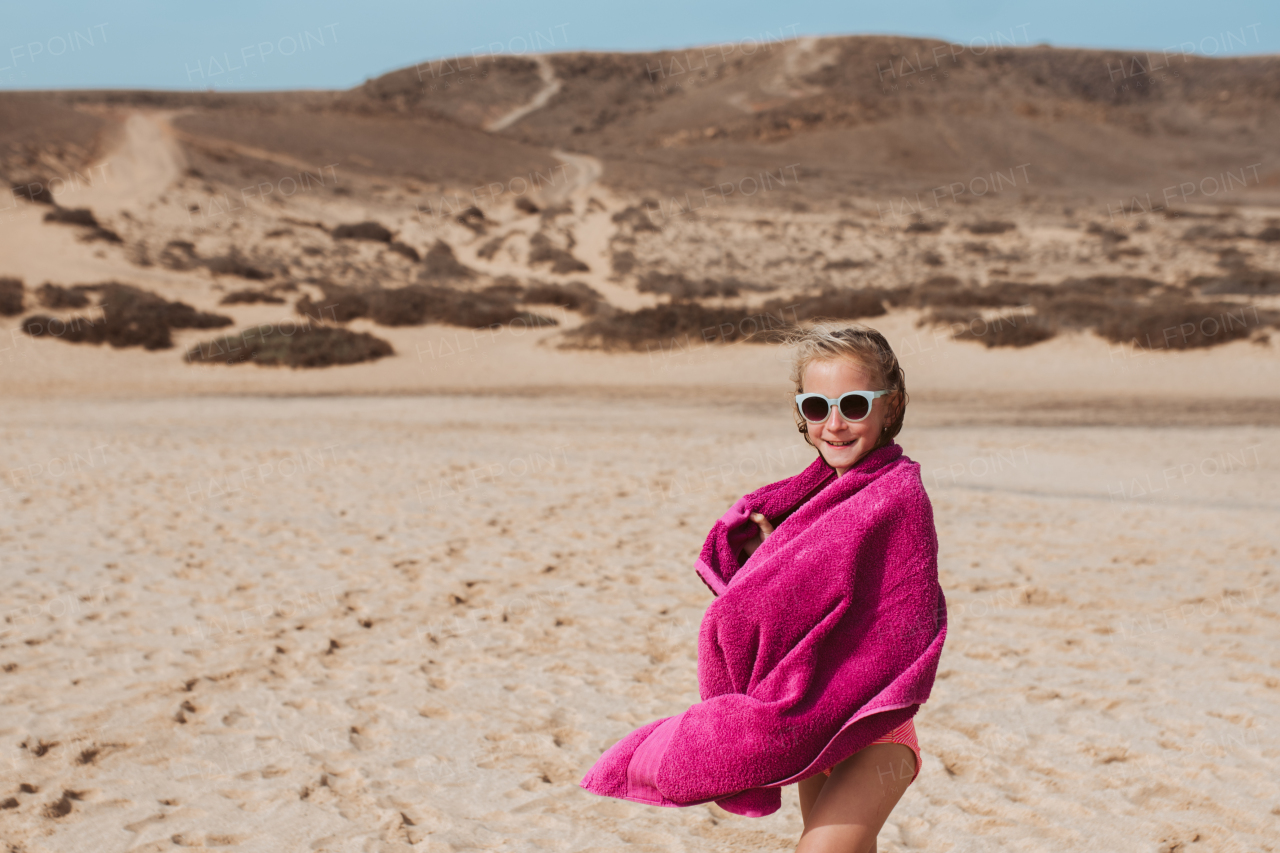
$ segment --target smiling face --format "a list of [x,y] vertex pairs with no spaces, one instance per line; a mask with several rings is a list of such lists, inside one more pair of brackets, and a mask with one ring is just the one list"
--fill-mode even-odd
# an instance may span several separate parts
[[[808,423],[808,434],[824,459],[841,476],[875,447],[891,411],[894,395],[888,395],[874,400],[870,414],[863,420],[851,423],[844,420],[836,407],[832,406],[826,420],[821,423]],[[863,366],[847,359],[814,360],[805,367],[802,383],[804,393],[817,393],[834,399],[849,391],[882,391]]]

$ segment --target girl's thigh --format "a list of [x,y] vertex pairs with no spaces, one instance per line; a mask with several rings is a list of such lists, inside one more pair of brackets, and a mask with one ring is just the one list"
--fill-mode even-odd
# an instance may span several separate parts
[[903,744],[881,743],[868,746],[836,766],[830,777],[820,774],[798,783],[804,827],[797,850],[800,853],[873,853],[878,832],[912,780],[916,760],[914,752]]

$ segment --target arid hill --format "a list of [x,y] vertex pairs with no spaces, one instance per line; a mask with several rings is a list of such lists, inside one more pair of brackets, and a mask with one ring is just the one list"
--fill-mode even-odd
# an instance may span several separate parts
[[[935,40],[888,37],[809,38],[652,53],[562,53],[543,57],[475,56],[431,61],[390,73],[343,92],[256,93],[92,91],[0,94],[0,168],[14,181],[35,165],[32,150],[56,138],[68,157],[88,147],[96,123],[75,107],[117,105],[185,110],[174,126],[216,150],[218,141],[265,149],[309,162],[342,160],[351,169],[447,184],[502,180],[552,165],[551,148],[594,155],[604,163],[603,183],[632,190],[686,191],[793,164],[807,179],[803,195],[915,191],[1026,166],[1032,193],[1122,195],[1240,171],[1274,153],[1280,96],[1280,60],[1274,57],[1213,58],[1177,53],[1135,53],[1028,46],[951,45]],[[507,126],[484,132],[541,92],[546,101]]]

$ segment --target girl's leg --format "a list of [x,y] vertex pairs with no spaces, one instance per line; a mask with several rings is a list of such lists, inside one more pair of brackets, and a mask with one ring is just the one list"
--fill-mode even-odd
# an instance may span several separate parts
[[809,816],[818,797],[828,778],[823,772],[797,783],[802,820],[806,827],[809,822]]
[[908,746],[894,743],[880,743],[869,746],[837,765],[829,778],[821,774],[798,783],[804,827],[796,853],[875,853],[878,832],[910,783],[915,769],[915,754]]

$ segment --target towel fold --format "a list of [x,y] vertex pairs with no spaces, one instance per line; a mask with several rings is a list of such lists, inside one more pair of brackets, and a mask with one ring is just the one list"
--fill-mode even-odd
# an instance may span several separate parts
[[[606,751],[579,784],[592,793],[654,805],[681,807],[715,801],[729,812],[758,818],[780,808],[780,788],[833,766],[912,717],[930,694],[946,633],[946,603],[937,579],[937,542],[931,507],[916,465],[895,442],[869,453],[840,478],[820,457],[799,475],[765,486],[738,500],[710,530],[695,569],[717,597],[705,613],[699,633],[698,674],[701,702],[678,715],[641,726]],[[749,517],[755,511],[780,524],[744,564],[737,559],[743,544],[759,531]]]

